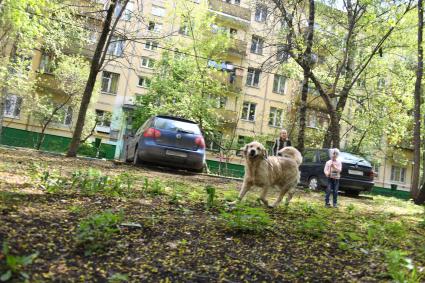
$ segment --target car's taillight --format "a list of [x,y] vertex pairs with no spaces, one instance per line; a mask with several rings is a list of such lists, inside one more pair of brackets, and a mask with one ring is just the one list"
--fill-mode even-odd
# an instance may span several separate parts
[[202,136],[198,136],[197,138],[196,136],[195,143],[199,148],[204,149],[205,147],[205,142]]
[[143,135],[145,137],[155,138],[159,138],[161,136],[161,132],[158,130],[154,128],[149,128],[146,130],[145,131]]
[[375,179],[373,178],[377,175],[376,174],[373,170],[371,171],[370,171],[366,174],[370,177],[368,178]]

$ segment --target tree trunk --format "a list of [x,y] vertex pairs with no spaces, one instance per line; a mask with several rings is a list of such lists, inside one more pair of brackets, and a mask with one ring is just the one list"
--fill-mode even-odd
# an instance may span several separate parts
[[6,91],[6,87],[4,87],[1,92],[0,95],[0,145],[2,144],[2,140],[3,124],[4,113],[5,109]]
[[309,14],[308,31],[306,43],[306,49],[304,53],[304,58],[308,60],[307,66],[304,70],[304,76],[302,89],[301,94],[301,104],[299,114],[299,128],[297,145],[298,149],[301,153],[304,152],[305,146],[305,135],[306,123],[307,101],[308,92],[309,76],[310,72],[312,63],[312,51],[314,31],[315,15],[315,4],[314,0],[309,0]]
[[45,137],[45,132],[47,128],[48,125],[50,124],[51,120],[50,118],[49,121],[44,124],[40,133],[40,136],[38,141],[36,145],[36,150],[40,150],[40,149]]
[[89,76],[86,85],[83,95],[75,128],[69,149],[68,148],[67,157],[75,157],[79,146],[84,125],[87,111],[89,106],[96,80],[97,75],[101,68],[101,64],[102,52],[107,52],[107,46],[105,46],[109,34],[113,16],[117,0],[113,0],[110,5],[106,16],[101,35],[97,44],[95,52],[92,59]]
[[422,0],[418,0],[418,19],[417,50],[417,57],[418,59],[416,73],[416,79],[414,93],[414,121],[413,144],[414,148],[412,180],[411,189],[411,196],[415,199],[419,192],[420,165],[420,151],[421,143],[420,139],[421,131],[420,113],[421,95],[421,84],[423,68],[423,49],[422,45],[423,37],[423,13]]

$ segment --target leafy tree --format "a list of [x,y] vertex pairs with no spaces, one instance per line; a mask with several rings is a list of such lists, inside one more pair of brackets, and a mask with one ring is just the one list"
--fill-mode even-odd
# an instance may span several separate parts
[[[88,77],[89,69],[89,64],[86,59],[78,55],[72,56],[62,55],[58,60],[57,66],[53,72],[54,78],[58,86],[61,96],[55,99],[55,93],[44,93],[38,96],[34,104],[34,115],[36,120],[40,123],[41,129],[41,134],[36,145],[36,149],[40,149],[45,137],[45,131],[50,124],[55,122],[64,123],[72,129],[72,115],[79,107],[86,82]],[[91,130],[95,127],[94,110],[90,109],[91,113],[87,117],[92,119],[85,123],[86,134],[94,132]]]
[[182,37],[171,40],[165,44],[170,47],[176,48],[175,52],[163,52],[162,57],[156,66],[156,74],[152,79],[148,94],[138,98],[137,107],[134,114],[133,126],[137,128],[149,117],[156,114],[172,114],[196,121],[204,132],[208,133],[216,130],[221,118],[219,110],[221,101],[225,99],[228,92],[224,80],[231,81],[231,75],[224,70],[218,69],[230,44],[229,35],[217,26],[212,31],[215,21],[215,17],[209,13],[207,3],[195,4],[191,1],[179,1],[176,10],[177,15],[182,21],[181,25],[183,32],[190,38]]

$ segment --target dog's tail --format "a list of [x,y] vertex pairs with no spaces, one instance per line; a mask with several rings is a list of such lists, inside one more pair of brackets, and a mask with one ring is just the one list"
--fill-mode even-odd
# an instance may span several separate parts
[[297,166],[301,165],[303,159],[301,154],[295,147],[289,146],[287,147],[285,147],[278,152],[281,156],[293,159],[299,165]]

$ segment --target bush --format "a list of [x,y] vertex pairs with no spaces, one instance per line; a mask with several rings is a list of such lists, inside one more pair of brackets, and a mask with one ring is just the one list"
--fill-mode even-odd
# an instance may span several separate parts
[[321,238],[326,230],[328,229],[328,222],[326,221],[321,217],[317,215],[316,215],[306,219],[304,222],[300,223],[298,230],[300,233],[308,235],[315,238]]
[[402,251],[397,250],[393,250],[386,253],[386,261],[387,265],[388,273],[395,282],[404,283],[417,283],[421,282],[422,277],[416,268],[413,264],[411,259],[406,257],[406,253]]
[[4,282],[9,280],[13,277],[19,277],[28,280],[30,275],[23,271],[24,267],[33,263],[34,259],[38,256],[38,252],[32,254],[27,256],[19,256],[11,255],[9,249],[7,242],[3,242],[2,248],[2,252],[4,257],[4,264],[0,265],[1,269],[0,270],[0,281]]
[[255,207],[248,207],[240,205],[234,210],[229,212],[221,212],[220,218],[228,229],[243,232],[262,232],[266,229],[269,228],[272,223],[272,221],[269,216],[264,210],[263,208]]
[[205,187],[205,191],[207,196],[206,202],[206,206],[208,210],[214,206],[214,201],[216,193],[216,189],[213,187],[209,185]]
[[103,250],[110,242],[113,235],[119,232],[118,225],[122,222],[123,218],[123,213],[114,213],[110,211],[104,211],[104,212],[90,216],[86,219],[82,220],[79,225],[77,232],[77,243],[85,249],[85,254],[89,256],[92,252]]
[[387,245],[395,244],[399,243],[405,239],[407,231],[403,224],[398,222],[387,222],[383,219],[375,220],[370,223],[367,227],[367,233],[366,238],[368,243],[370,247],[374,245],[384,246]]

